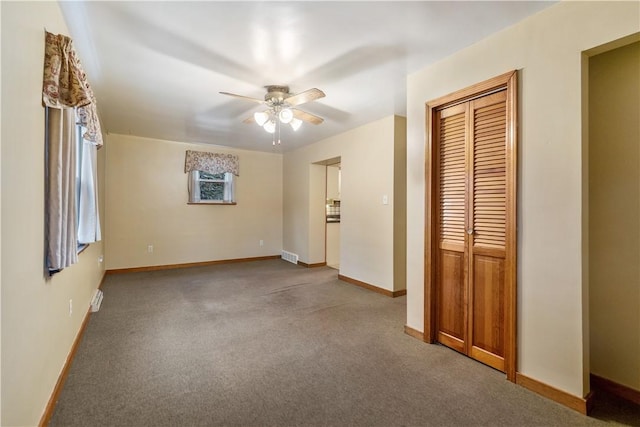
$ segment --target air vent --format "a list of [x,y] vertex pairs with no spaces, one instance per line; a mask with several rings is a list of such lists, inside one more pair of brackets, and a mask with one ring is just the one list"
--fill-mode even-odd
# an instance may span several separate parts
[[283,260],[290,262],[297,265],[298,261],[298,255],[290,252],[286,251],[283,250],[281,256]]
[[95,293],[93,298],[91,302],[91,312],[97,312],[100,308],[101,303],[103,298],[103,293],[102,291],[98,289]]

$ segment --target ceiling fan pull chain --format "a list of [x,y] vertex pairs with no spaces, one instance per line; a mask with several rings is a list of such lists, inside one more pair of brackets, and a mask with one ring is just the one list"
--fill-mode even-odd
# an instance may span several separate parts
[[282,144],[281,143],[280,134],[281,125],[280,120],[277,120],[278,136],[278,145]]
[[[278,131],[278,144],[280,144],[280,126],[278,126],[278,120],[276,116],[276,128]],[[276,142],[276,132],[274,128],[273,135],[273,145],[275,148]]]

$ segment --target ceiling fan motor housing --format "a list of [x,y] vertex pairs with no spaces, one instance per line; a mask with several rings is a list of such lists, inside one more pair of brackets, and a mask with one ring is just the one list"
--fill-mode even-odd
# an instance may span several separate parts
[[274,85],[270,85],[265,87],[267,90],[267,92],[265,95],[265,101],[275,106],[283,104],[286,98],[292,95],[289,92],[289,86]]

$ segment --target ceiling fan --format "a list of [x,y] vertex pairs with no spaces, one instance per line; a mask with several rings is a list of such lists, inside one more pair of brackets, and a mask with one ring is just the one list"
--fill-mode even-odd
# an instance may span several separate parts
[[266,106],[266,110],[257,112],[243,121],[245,123],[256,123],[261,126],[268,132],[272,134],[279,130],[279,124],[289,124],[295,131],[299,128],[303,121],[316,125],[323,123],[324,119],[318,116],[296,108],[298,106],[324,97],[325,93],[319,89],[314,88],[295,94],[290,93],[288,86],[278,85],[269,85],[264,88],[268,90],[263,100],[227,92],[219,92],[221,94],[262,104]]

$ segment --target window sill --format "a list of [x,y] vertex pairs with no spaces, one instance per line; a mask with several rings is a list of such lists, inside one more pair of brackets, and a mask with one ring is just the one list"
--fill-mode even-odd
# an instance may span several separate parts
[[187,202],[188,205],[237,205],[237,203],[235,202],[216,202],[212,201],[210,202]]
[[90,246],[89,245],[88,243],[86,244],[78,244],[77,251],[78,256],[81,253]]

